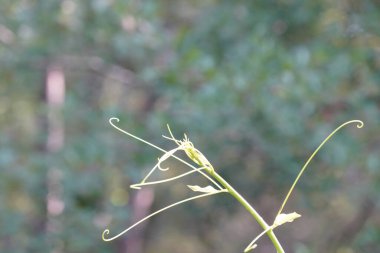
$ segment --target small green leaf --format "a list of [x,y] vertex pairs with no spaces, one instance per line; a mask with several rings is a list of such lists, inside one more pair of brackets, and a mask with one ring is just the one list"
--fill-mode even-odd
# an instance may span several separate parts
[[301,215],[295,212],[287,214],[283,213],[282,213],[277,216],[274,222],[273,227],[276,227],[288,222],[292,222],[296,219],[300,217],[301,217]]
[[215,193],[219,192],[218,190],[211,186],[210,185],[205,187],[201,187],[197,185],[187,185],[191,190],[196,192],[211,193]]

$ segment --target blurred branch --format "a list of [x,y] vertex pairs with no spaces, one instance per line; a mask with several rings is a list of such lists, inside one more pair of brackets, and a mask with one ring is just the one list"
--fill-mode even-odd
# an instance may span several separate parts
[[110,78],[114,81],[130,86],[137,86],[142,83],[138,79],[133,71],[122,66],[112,63],[108,63],[99,57],[93,56],[75,56],[67,55],[59,58],[59,62],[63,65],[66,70],[71,71],[89,71],[99,76],[104,77]]
[[[26,70],[36,70],[45,71],[49,66],[53,62],[60,65],[67,72],[83,72],[87,71],[91,73],[95,74],[101,77],[105,77],[110,78],[114,81],[130,86],[137,86],[143,83],[142,81],[138,79],[134,71],[123,66],[114,63],[110,63],[97,56],[90,56],[68,55],[61,55],[57,57],[48,58],[29,58],[25,60],[16,59],[16,61],[12,63],[17,66]],[[1,65],[1,58],[0,63]]]

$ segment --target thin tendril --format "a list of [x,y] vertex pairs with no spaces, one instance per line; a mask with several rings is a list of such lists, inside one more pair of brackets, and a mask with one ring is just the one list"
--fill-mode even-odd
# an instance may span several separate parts
[[[144,178],[141,182],[140,184],[141,184],[145,182],[149,176],[153,173],[158,166],[158,164],[156,164],[149,172]],[[141,189],[141,186],[140,188],[139,184],[134,184],[130,186],[131,188],[136,189]]]
[[[109,121],[110,125],[112,126],[119,131],[133,138],[150,146],[164,153],[168,153],[169,152],[155,145],[136,136],[122,129],[115,125],[113,121],[120,122],[120,121],[118,118],[114,117],[112,118],[110,118]],[[198,172],[206,178],[217,187],[220,189],[218,190],[223,190],[223,189],[218,183],[205,173],[203,171],[199,170]],[[196,170],[197,168],[189,163],[178,157],[174,155],[170,155],[174,158],[193,169]]]
[[172,138],[169,138],[165,136],[162,137],[169,139],[170,139],[175,142],[176,142],[176,143],[179,147],[181,143],[179,143],[181,142],[177,140],[172,133],[171,129],[170,128],[169,124],[167,124],[167,128],[169,133],[171,137]]
[[162,171],[166,171],[170,168],[163,168],[161,167],[161,163],[162,163],[170,157],[172,156],[178,151],[182,149],[182,146],[180,146],[176,148],[169,151],[162,156],[159,160],[158,164],[157,164],[159,169]]
[[155,212],[154,212],[135,223],[123,231],[116,235],[110,238],[108,238],[104,237],[110,233],[109,229],[105,229],[102,234],[102,239],[105,241],[111,241],[119,237],[127,232],[131,229],[150,218],[164,211],[173,207],[189,201],[208,196],[216,194],[223,192],[227,192],[225,190],[216,192],[208,193],[195,196],[182,200],[167,206]]
[[341,125],[338,127],[325,138],[324,140],[312,154],[308,159],[297,176],[292,185],[283,202],[278,212],[277,216],[281,213],[291,194],[295,186],[299,180],[301,176],[307,167],[308,165],[314,157],[326,142],[338,131],[345,126],[352,123],[357,123],[357,128],[361,128],[365,125],[364,124],[362,121],[358,120],[353,120],[346,122]]
[[157,168],[162,171],[166,171],[169,170],[169,166],[168,168],[163,168],[160,166],[162,162],[163,162],[171,156],[177,151],[178,151],[180,147],[177,148],[172,150],[165,153],[162,157],[158,159],[158,163],[154,166],[144,178],[141,182],[140,184],[136,184],[129,186],[132,188],[136,189],[140,189],[142,188],[137,185],[144,184],[146,180],[150,177]]
[[161,180],[146,182],[144,181],[140,183],[131,185],[130,187],[133,188],[137,189],[141,189],[141,186],[150,185],[158,184],[167,182],[175,180],[183,177],[198,171],[201,170],[207,169],[207,167],[199,167],[201,168],[193,169],[192,170],[176,176],[169,178]]
[[163,149],[149,142],[145,141],[145,140],[138,137],[120,128],[113,123],[113,121],[120,122],[120,119],[115,117],[113,117],[109,119],[110,126],[111,125],[116,129],[123,133],[148,145],[165,153],[166,151]]
[[263,231],[257,236],[256,237],[256,238],[252,240],[248,246],[244,249],[244,253],[245,253],[253,249],[254,248],[253,246],[258,239],[260,238],[270,230],[272,230],[274,228],[273,225],[269,227]]

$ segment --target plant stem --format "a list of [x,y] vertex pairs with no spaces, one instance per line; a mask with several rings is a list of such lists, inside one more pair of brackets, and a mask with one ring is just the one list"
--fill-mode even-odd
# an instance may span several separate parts
[[[269,226],[256,210],[246,201],[244,197],[241,196],[239,192],[238,192],[221,176],[214,170],[210,171],[209,170],[210,175],[216,179],[222,186],[224,186],[233,197],[238,200],[241,205],[254,217],[261,227],[265,230],[269,228]],[[285,253],[285,252],[273,231],[269,230],[267,233],[268,236],[272,242],[277,251],[277,253]]]

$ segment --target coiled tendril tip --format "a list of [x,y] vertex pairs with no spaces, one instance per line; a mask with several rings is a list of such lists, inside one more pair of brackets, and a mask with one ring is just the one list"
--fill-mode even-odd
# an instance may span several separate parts
[[105,238],[105,235],[109,235],[110,232],[109,229],[105,229],[102,234],[102,240],[105,241],[110,241],[110,239]]
[[364,122],[360,120],[357,120],[358,124],[357,123],[357,128],[362,128],[364,126]]
[[120,119],[116,117],[113,117],[109,119],[109,123],[112,125],[113,122],[111,121],[114,121],[119,122],[120,120]]

